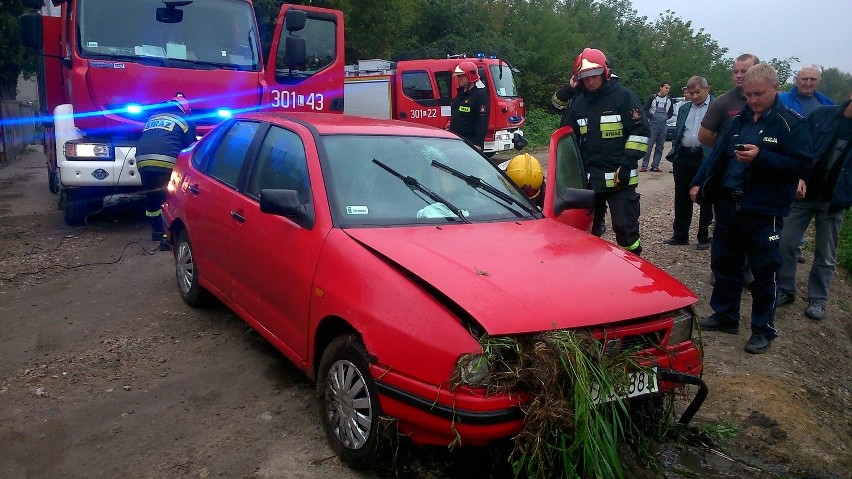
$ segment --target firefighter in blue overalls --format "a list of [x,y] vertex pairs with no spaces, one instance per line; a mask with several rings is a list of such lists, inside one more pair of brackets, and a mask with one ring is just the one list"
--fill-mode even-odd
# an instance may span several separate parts
[[480,79],[478,69],[475,63],[468,61],[459,63],[454,71],[454,75],[457,79],[459,87],[458,91],[451,104],[451,115],[448,129],[457,134],[472,144],[481,151],[484,149],[484,143],[488,125],[489,111],[488,94],[484,85]]
[[179,152],[196,140],[196,131],[194,122],[189,118],[190,110],[189,101],[179,92],[173,99],[167,101],[164,106],[148,118],[136,147],[136,161],[146,199],[146,215],[150,222],[152,234],[152,240],[160,242],[159,249],[167,252],[170,248],[165,232],[161,208],[166,196],[165,189]]
[[[588,187],[594,191],[597,205],[608,205],[611,213],[612,225],[617,244],[624,249],[638,255],[642,252],[639,230],[640,196],[636,190],[638,183],[638,161],[647,152],[648,144],[649,126],[640,101],[636,95],[618,82],[612,80],[605,56],[600,50],[587,48],[576,58],[569,85],[577,90],[577,94],[563,116],[563,123],[571,126],[577,134],[578,144],[587,176]],[[596,232],[602,235],[603,229],[601,224]]]

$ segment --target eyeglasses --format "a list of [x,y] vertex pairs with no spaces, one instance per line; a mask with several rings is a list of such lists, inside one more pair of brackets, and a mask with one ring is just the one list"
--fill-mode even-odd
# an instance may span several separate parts
[[800,81],[805,82],[811,82],[815,83],[815,82],[819,81],[819,78],[811,77],[802,77],[804,78],[799,78]]

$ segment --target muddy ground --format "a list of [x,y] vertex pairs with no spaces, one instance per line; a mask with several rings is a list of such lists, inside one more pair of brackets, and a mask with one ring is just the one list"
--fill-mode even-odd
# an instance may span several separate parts
[[[132,199],[111,205],[84,228],[66,227],[48,189],[43,155],[35,146],[23,157],[0,165],[0,478],[80,477],[134,477],[335,478],[389,476],[388,470],[357,474],[339,463],[327,446],[316,415],[312,384],[272,348],[221,304],[194,311],[181,302],[175,286],[171,254],[154,251],[140,203]],[[737,477],[852,478],[852,340],[852,288],[848,271],[839,271],[834,280],[825,320],[817,323],[803,316],[807,261],[799,273],[799,300],[778,312],[777,325],[781,335],[766,355],[754,356],[743,352],[748,323],[739,336],[705,333],[706,380],[711,393],[693,423],[736,432],[716,445],[722,455],[700,448],[667,448],[660,452],[669,466],[658,477]],[[665,246],[661,242],[671,235],[672,176],[666,163],[663,173],[643,173],[639,188],[642,195],[642,231],[645,257],[681,280],[701,298],[698,311],[702,318],[709,314],[709,253],[690,246]],[[434,449],[403,449],[396,472],[399,477],[486,477],[482,451],[461,448],[452,453]],[[744,294],[744,313],[750,306],[750,296]]]

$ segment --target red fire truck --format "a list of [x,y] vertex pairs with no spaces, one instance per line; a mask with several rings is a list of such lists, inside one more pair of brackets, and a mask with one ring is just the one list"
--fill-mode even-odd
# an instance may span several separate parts
[[459,62],[466,60],[476,63],[482,80],[486,85],[490,100],[490,118],[485,140],[485,152],[491,154],[513,148],[516,141],[523,141],[522,127],[525,121],[525,105],[515,86],[512,68],[502,59],[480,56],[472,58],[455,57],[443,59],[408,60],[394,63],[384,60],[361,60],[357,65],[346,66],[345,95],[345,114],[381,118],[391,118],[444,128],[450,117],[450,106],[458,86],[452,72]]
[[281,7],[268,61],[264,69],[258,27],[250,0],[22,0],[23,5],[39,11],[25,14],[20,19],[23,44],[39,51],[41,60],[38,82],[50,191],[57,194],[68,225],[84,224],[106,196],[140,190],[141,184],[135,162],[135,144],[151,111],[180,91],[189,99],[199,135],[235,113],[260,109],[320,112],[343,112],[343,15],[338,11],[288,4]]

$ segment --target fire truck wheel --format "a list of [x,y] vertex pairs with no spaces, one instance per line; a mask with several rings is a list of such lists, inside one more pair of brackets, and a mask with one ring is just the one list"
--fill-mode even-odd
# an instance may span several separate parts
[[56,170],[51,170],[48,165],[48,183],[49,191],[54,194],[58,194],[60,189],[58,171]]
[[89,214],[92,202],[90,195],[85,189],[81,188],[64,189],[64,219],[66,224],[70,226],[80,226],[84,225]]

